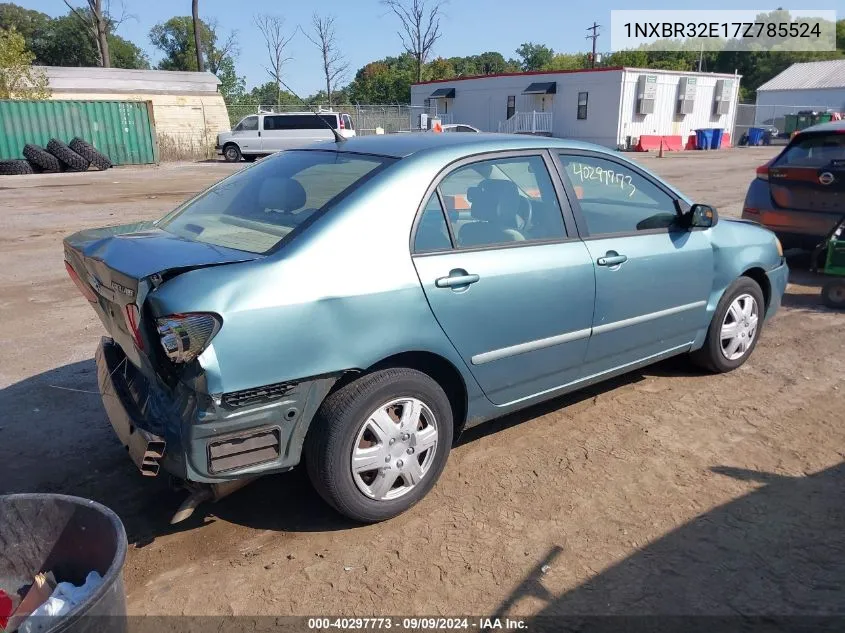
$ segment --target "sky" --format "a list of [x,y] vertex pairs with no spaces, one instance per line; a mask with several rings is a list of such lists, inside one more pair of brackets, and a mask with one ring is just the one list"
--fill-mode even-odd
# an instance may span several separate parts
[[[492,50],[501,52],[506,58],[515,57],[515,49],[525,42],[545,43],[556,51],[570,53],[589,50],[591,43],[586,39],[588,27],[595,21],[602,25],[598,42],[598,51],[610,50],[610,9],[678,9],[678,0],[642,0],[636,4],[610,0],[507,0],[449,0],[444,6],[440,40],[435,44],[433,55],[446,57],[470,55]],[[318,2],[267,0],[199,0],[201,18],[217,18],[221,34],[236,30],[240,51],[235,63],[238,74],[246,77],[248,89],[270,79],[264,68],[267,55],[263,40],[253,21],[253,15],[264,13],[282,16],[289,34],[299,26],[308,29],[313,11],[336,16],[339,44],[350,64],[348,80],[352,79],[356,70],[371,61],[403,52],[397,32],[398,20],[377,0],[322,0]],[[152,26],[175,15],[191,15],[191,0],[123,0],[126,12],[135,17],[122,23],[117,33],[144,49],[154,67],[162,54],[149,43],[149,32]],[[285,82],[302,96],[316,92],[324,85],[318,50],[300,31],[290,43],[289,56],[293,58],[285,67]],[[791,7],[782,0],[772,3],[736,0],[710,0],[698,4],[700,8],[772,10]],[[17,4],[55,16],[68,13],[63,0],[17,0]],[[842,0],[812,0],[813,9],[839,9],[839,18],[845,17]],[[85,5],[84,0],[70,0],[78,6]],[[804,5],[803,0],[792,4],[796,7]],[[111,0],[115,8],[120,0]]]

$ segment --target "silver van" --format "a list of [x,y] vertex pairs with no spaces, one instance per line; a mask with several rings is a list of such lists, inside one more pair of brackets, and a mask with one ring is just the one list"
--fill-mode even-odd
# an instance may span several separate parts
[[278,151],[300,147],[322,140],[333,140],[334,138],[329,126],[345,137],[352,137],[356,135],[352,119],[348,114],[333,112],[293,112],[289,113],[258,113],[244,117],[231,131],[218,134],[216,149],[229,162],[238,162],[242,158],[250,163],[258,157],[271,154]]

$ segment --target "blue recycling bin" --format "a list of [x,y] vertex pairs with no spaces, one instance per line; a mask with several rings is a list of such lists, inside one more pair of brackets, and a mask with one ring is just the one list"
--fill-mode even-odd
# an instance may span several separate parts
[[716,150],[720,149],[724,130],[720,128],[712,128],[711,131],[712,135],[711,138],[710,149]]
[[710,148],[712,141],[712,129],[695,129],[696,137],[696,149],[703,150],[711,149]]
[[765,131],[763,128],[751,127],[748,131],[748,146],[759,146],[762,142]]

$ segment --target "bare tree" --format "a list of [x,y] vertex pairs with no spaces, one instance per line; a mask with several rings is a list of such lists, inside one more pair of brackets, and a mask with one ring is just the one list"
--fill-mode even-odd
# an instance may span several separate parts
[[441,9],[445,3],[444,0],[402,0],[382,0],[382,3],[386,6],[399,18],[402,28],[397,32],[406,52],[414,57],[416,65],[416,82],[422,81],[422,73],[424,65],[428,59],[433,46],[440,37],[440,19],[442,15]]
[[288,36],[284,31],[284,18],[267,14],[259,14],[254,17],[254,21],[264,38],[267,50],[269,62],[264,68],[277,85],[277,103],[281,100],[282,84],[282,69],[285,63],[293,59],[286,56],[286,48],[295,35],[295,31]]
[[321,17],[316,11],[312,16],[313,36],[303,31],[306,37],[320,50],[326,84],[327,104],[332,105],[332,94],[338,83],[342,81],[348,71],[349,65],[337,46],[334,23],[336,18],[332,16]]
[[204,71],[202,52],[202,41],[200,27],[199,11],[198,6],[199,0],[192,0],[192,9],[193,27],[196,53],[197,69],[200,73]]
[[112,21],[109,15],[108,8],[104,13],[102,5],[102,0],[86,0],[90,14],[86,16],[82,11],[70,4],[69,0],[63,0],[69,8],[82,22],[91,33],[97,44],[101,67],[111,67],[111,63],[107,36],[109,31],[109,23]]

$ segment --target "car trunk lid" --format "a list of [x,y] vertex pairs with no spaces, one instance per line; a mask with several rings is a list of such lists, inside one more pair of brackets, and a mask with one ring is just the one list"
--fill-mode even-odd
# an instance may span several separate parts
[[149,376],[155,371],[155,329],[144,309],[144,302],[148,294],[169,277],[197,268],[247,261],[257,259],[260,255],[181,238],[157,228],[152,221],[136,224],[82,231],[64,239],[65,258],[68,271],[88,299],[106,329],[131,362]]

